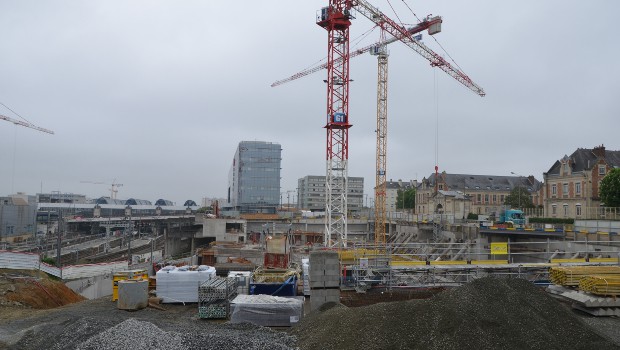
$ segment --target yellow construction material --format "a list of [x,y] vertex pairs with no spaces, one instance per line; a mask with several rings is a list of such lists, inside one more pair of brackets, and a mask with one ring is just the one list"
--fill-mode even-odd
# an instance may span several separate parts
[[430,265],[467,265],[467,261],[461,260],[457,260],[453,261],[430,261]]
[[297,276],[298,281],[299,279],[301,271],[297,268],[281,269],[273,268],[265,268],[260,266],[253,272],[252,277],[253,281],[257,283],[281,283],[285,282],[292,276]]
[[603,262],[614,263],[618,263],[618,258],[591,258],[590,257],[589,262]]
[[473,265],[489,265],[494,264],[492,265],[499,264],[508,264],[508,260],[472,260],[471,263]]
[[585,263],[587,259],[583,258],[571,259],[563,258],[559,258],[557,259],[551,259],[551,263]]
[[549,272],[550,279],[552,283],[564,286],[578,286],[581,279],[586,277],[595,276],[620,277],[620,266],[560,266],[556,267],[552,267]]
[[135,270],[119,271],[113,274],[113,290],[112,301],[116,301],[118,298],[118,282],[122,280],[136,280],[140,279],[149,280],[149,276],[147,270],[141,269],[139,270]]
[[620,295],[620,273],[617,275],[598,275],[588,276],[581,279],[579,283],[579,289],[588,292],[599,295],[608,296],[614,296]]
[[394,260],[389,264],[392,266],[398,267],[399,266],[413,266],[426,265],[426,261],[403,261],[405,260],[399,261],[394,261]]
[[361,248],[363,249],[342,250],[338,251],[339,258],[342,262],[342,260],[353,260],[361,258],[372,258],[376,257],[381,254],[386,254],[377,249],[367,249]]

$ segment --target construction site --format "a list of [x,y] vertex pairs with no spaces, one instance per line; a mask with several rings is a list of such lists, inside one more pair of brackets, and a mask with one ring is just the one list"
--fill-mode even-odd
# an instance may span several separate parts
[[[271,84],[276,87],[311,74],[327,71],[325,207],[319,216],[306,217],[298,207],[273,212],[223,213],[217,201],[206,211],[198,211],[196,204],[166,209],[154,204],[47,204],[61,213],[53,223],[49,215],[44,233],[4,240],[0,256],[0,349],[302,349],[620,349],[620,224],[615,211],[594,220],[576,220],[571,224],[533,223],[521,209],[506,209],[494,220],[448,220],[440,204],[427,216],[390,215],[386,207],[388,175],[388,45],[403,45],[479,97],[487,95],[454,61],[450,62],[421,42],[421,33],[430,37],[441,32],[442,16],[418,17],[415,26],[396,21],[365,0],[332,0],[317,12],[315,24],[327,32],[327,61]],[[366,215],[350,215],[348,194],[350,117],[349,110],[350,59],[367,52],[377,58],[376,135],[374,202]],[[366,19],[380,31],[380,39],[372,45],[350,51],[350,28],[353,19]],[[54,131],[1,115],[2,120],[50,134]],[[439,182],[434,181],[434,195],[440,193]],[[440,176],[436,156],[435,180]]]

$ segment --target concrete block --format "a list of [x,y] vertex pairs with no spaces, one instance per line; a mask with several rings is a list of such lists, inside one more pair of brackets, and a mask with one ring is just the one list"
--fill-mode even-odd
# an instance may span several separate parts
[[320,308],[326,302],[324,297],[315,296],[313,292],[310,297],[310,305],[311,311],[314,311]]
[[320,288],[325,288],[325,282],[321,280],[311,280],[309,285],[311,289]]
[[337,264],[325,264],[324,266],[324,270],[329,271],[340,271],[340,264],[336,263]]

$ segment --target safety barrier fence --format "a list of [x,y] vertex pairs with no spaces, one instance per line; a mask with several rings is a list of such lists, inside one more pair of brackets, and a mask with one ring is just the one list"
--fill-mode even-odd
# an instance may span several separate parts
[[106,263],[94,264],[71,265],[58,268],[43,262],[38,254],[6,251],[0,251],[0,269],[31,270],[39,270],[67,281],[68,280],[89,277],[93,277],[128,269],[129,265],[127,261],[122,261]]

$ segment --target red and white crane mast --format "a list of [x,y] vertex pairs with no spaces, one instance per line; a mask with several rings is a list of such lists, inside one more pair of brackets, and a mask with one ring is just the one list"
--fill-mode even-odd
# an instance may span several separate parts
[[340,245],[344,247],[347,243],[348,144],[348,130],[351,126],[349,112],[349,28],[351,24],[351,0],[329,0],[329,6],[322,9],[317,19],[317,24],[328,31],[327,86],[327,108],[326,113],[327,119],[325,127],[327,134],[326,161],[326,204],[324,242],[326,246]]

